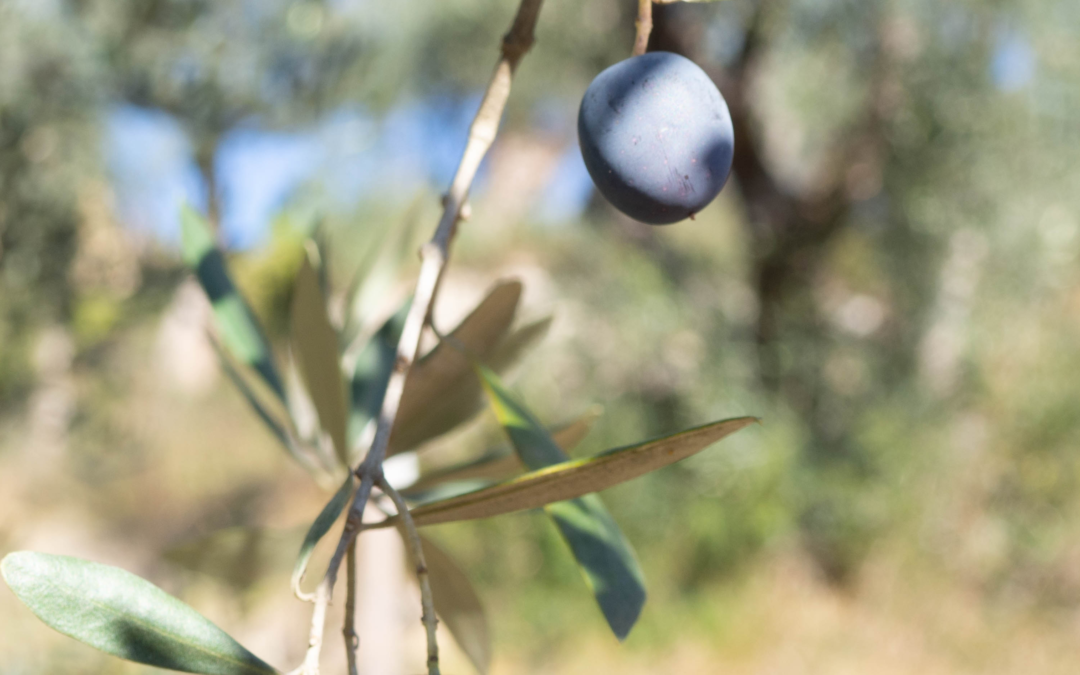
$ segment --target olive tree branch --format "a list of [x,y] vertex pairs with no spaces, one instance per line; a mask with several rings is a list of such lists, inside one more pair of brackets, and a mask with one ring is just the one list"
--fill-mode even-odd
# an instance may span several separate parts
[[421,619],[425,628],[427,640],[427,663],[429,675],[439,675],[439,663],[438,648],[436,636],[437,620],[426,561],[424,556],[422,543],[419,534],[405,500],[395,488],[383,477],[379,482],[378,486],[393,502],[402,524],[403,538],[411,550],[412,556],[416,564],[416,572],[421,593],[422,615]]
[[355,471],[361,482],[349,510],[343,532],[317,596],[308,655],[302,668],[304,675],[317,675],[323,623],[335,580],[343,558],[362,528],[363,513],[374,483],[383,481],[382,466],[403,393],[406,377],[416,358],[424,327],[430,317],[439,285],[449,257],[450,247],[473,181],[481,163],[495,139],[510,90],[514,72],[525,54],[533,45],[536,25],[543,0],[521,0],[513,22],[502,43],[501,55],[470,129],[467,144],[451,186],[444,199],[444,210],[432,239],[420,249],[422,265],[413,300],[398,344],[396,360],[384,397],[373,440],[365,457]]
[[347,571],[347,597],[343,630],[343,636],[345,641],[349,675],[358,675],[356,655],[359,644],[359,639],[355,629],[356,597],[357,581],[356,577],[357,551],[357,543],[355,539],[348,548],[346,561]]
[[288,673],[287,675],[319,675],[319,659],[321,652],[325,623],[325,619],[330,598],[325,579],[317,589],[315,595],[315,603],[309,636],[308,647],[304,661],[300,667]]
[[[446,266],[450,247],[462,209],[480,164],[494,141],[510,90],[513,74],[524,55],[533,44],[535,27],[543,0],[522,0],[510,30],[503,39],[502,54],[470,129],[468,141],[454,178],[444,201],[444,210],[433,237],[421,250],[422,265],[413,300],[398,345],[396,362],[387,387],[371,447],[356,472],[361,480],[374,471],[381,477],[381,469],[401,400],[407,375],[417,355],[422,332],[433,306],[438,287]],[[362,484],[351,505],[345,532],[339,545],[340,553],[360,529],[364,505],[370,495],[370,487],[365,491]]]
[[653,0],[638,0],[638,15],[635,22],[636,30],[636,35],[632,55],[637,56],[642,55],[646,52],[650,35],[653,27],[652,14],[652,10]]
[[[355,536],[362,528],[348,518],[337,550],[328,567],[326,575],[315,592],[315,606],[313,610],[308,649],[304,662],[301,667],[287,674],[290,675],[319,675],[319,665],[327,610],[343,557],[355,541]],[[375,480],[374,472],[370,471],[363,474],[354,502],[353,509],[357,503],[361,504],[360,511],[361,520],[363,513],[363,505],[367,503]],[[355,588],[351,588],[346,603],[355,603]]]
[[502,54],[470,130],[468,142],[456,174],[446,198],[444,211],[433,237],[421,250],[422,266],[413,301],[400,338],[393,372],[387,386],[374,437],[367,455],[356,471],[363,482],[353,501],[335,559],[339,565],[341,553],[356,535],[361,525],[364,506],[370,495],[370,485],[381,478],[381,468],[404,389],[405,380],[418,352],[421,335],[432,306],[449,254],[449,249],[463,205],[480,164],[495,138],[510,89],[513,73],[521,59],[532,44],[538,13],[543,0],[522,0],[513,24],[503,41]]

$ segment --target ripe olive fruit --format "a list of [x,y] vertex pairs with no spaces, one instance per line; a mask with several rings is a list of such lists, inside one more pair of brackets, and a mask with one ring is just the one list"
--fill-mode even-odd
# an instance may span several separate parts
[[588,87],[581,104],[578,120],[579,141],[585,164],[598,190],[611,204],[630,217],[649,224],[670,224],[694,215],[711,202],[722,189],[730,173],[734,144],[734,132],[727,105],[714,83],[702,69],[685,57],[668,52],[650,52],[615,64],[599,74]]

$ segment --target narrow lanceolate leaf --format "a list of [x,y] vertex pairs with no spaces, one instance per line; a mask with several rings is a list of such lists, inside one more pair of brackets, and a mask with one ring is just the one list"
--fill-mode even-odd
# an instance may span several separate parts
[[[636,445],[610,450],[588,459],[569,461],[525,474],[520,477],[449,499],[422,505],[411,511],[417,525],[427,525],[489,517],[517,511],[538,508],[550,503],[572,499],[617,485],[696,454],[717,441],[757,421],[754,417],[743,417],[716,422]],[[395,516],[381,525],[388,526],[397,521]]]
[[[421,537],[424,554],[436,612],[450,631],[456,641],[480,673],[486,674],[490,666],[491,646],[488,624],[482,604],[470,579],[451,556],[429,539]],[[416,564],[410,552],[408,559],[411,574],[415,576]]]
[[602,406],[593,406],[590,410],[570,423],[561,426],[550,432],[552,438],[560,449],[566,453],[571,452],[587,435],[591,430],[593,426],[602,413]]
[[[500,481],[522,472],[524,466],[517,454],[509,448],[503,447],[489,451],[477,459],[436,470],[421,476],[415,483],[402,490],[402,494],[410,499],[429,499],[431,494],[425,494],[434,488],[452,482],[484,480],[494,482]],[[564,451],[570,451],[584,438],[600,414],[599,407],[568,424],[551,431],[552,440]]]
[[389,319],[364,346],[358,355],[354,366],[350,384],[351,394],[351,405],[349,425],[349,442],[351,448],[367,424],[378,416],[397,355],[397,347],[411,303],[411,298]]
[[421,475],[416,482],[401,490],[402,494],[409,499],[426,501],[431,499],[430,493],[441,486],[462,481],[479,481],[498,482],[522,472],[523,466],[519,458],[508,447],[493,449],[474,460],[453,465]]
[[389,443],[388,456],[408,450],[452,429],[478,412],[481,407],[481,389],[472,368],[470,357],[485,362],[499,347],[510,331],[522,290],[521,282],[505,281],[496,285],[488,295],[450,335],[452,344],[442,343],[412,366],[406,382],[395,424]]
[[310,457],[303,452],[295,440],[295,430],[287,410],[280,400],[274,399],[272,393],[266,394],[267,386],[260,387],[251,369],[235,360],[231,354],[215,339],[211,336],[211,343],[218,355],[220,363],[225,373],[241,393],[274,436],[280,441],[290,455],[308,471],[315,473],[319,470]]
[[259,417],[279,441],[289,449],[292,445],[289,438],[287,416],[281,415],[281,410],[271,411],[269,404],[257,393],[253,384],[249,382],[242,372],[243,366],[237,362],[229,352],[215,339],[211,337],[211,343],[219,357],[219,361],[225,373],[252,407]]
[[338,457],[344,465],[348,465],[348,447],[346,435],[348,416],[344,384],[341,369],[338,337],[327,315],[325,298],[320,288],[317,272],[305,255],[295,283],[292,300],[290,326],[290,341],[299,371],[317,412],[322,427],[331,437]]
[[[431,503],[452,498],[484,488],[489,487],[499,481],[482,478],[468,478],[460,480],[439,483],[421,490],[414,491],[410,489],[407,493],[401,493],[409,500],[421,504]],[[520,468],[520,462],[511,454],[516,464]],[[520,473],[520,470],[514,473]]]
[[483,363],[496,372],[501,372],[515,364],[522,355],[526,351],[536,344],[549,330],[552,322],[552,317],[548,316],[525,325],[511,332],[493,351],[490,356],[484,359]]
[[398,281],[402,270],[411,259],[415,261],[424,200],[418,196],[409,208],[400,224],[382,232],[377,232],[364,243],[364,249],[346,294],[346,326],[344,332],[350,339],[349,353],[354,353],[359,346],[351,343],[375,309],[381,306]]
[[184,206],[181,214],[182,236],[182,252],[185,263],[195,274],[212,304],[215,321],[222,343],[235,358],[256,370],[279,399],[285,401],[286,397],[282,381],[274,364],[272,352],[262,330],[246,302],[235,287],[228,272],[222,252],[216,246],[213,233],[203,218],[190,207]]
[[586,582],[592,591],[603,614],[615,636],[621,641],[625,639],[637,621],[646,600],[644,576],[632,546],[623,534],[598,495],[590,494],[574,499],[550,504],[544,507],[569,546]]
[[[624,639],[638,619],[646,598],[644,576],[633,549],[597,495],[589,494],[572,500],[548,504],[545,508],[568,544],[610,627],[620,640]],[[497,376],[487,368],[478,365],[477,370],[496,416],[525,466],[534,471],[568,461],[566,454],[530,411],[507,392]]]
[[301,584],[316,545],[327,534],[339,517],[352,496],[354,479],[351,472],[339,490],[326,505],[312,524],[301,546],[294,568],[291,582],[294,593],[299,597],[304,598],[309,597],[301,590]]
[[277,672],[189,606],[150,583],[121,569],[74,558],[30,552],[16,552],[5,557],[0,565],[4,579],[18,597],[46,624],[60,632],[107,653],[127,660],[173,670],[210,675],[273,675]]
[[317,274],[319,282],[319,287],[324,297],[329,297],[331,292],[330,285],[330,257],[329,253],[330,247],[329,235],[322,220],[320,218],[313,227],[310,237],[309,251],[313,253],[317,260]]

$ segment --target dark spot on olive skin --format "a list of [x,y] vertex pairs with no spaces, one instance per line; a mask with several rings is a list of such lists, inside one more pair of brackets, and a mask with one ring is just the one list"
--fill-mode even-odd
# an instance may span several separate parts
[[652,52],[615,64],[595,78],[583,100],[578,121],[579,138],[585,163],[600,193],[618,209],[640,221],[653,224],[671,223],[694,215],[715,198],[730,174],[734,135],[726,104],[709,77],[687,58],[664,52]]

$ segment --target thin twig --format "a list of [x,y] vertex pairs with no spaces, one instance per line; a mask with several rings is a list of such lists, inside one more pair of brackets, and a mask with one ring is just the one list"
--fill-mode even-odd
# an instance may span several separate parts
[[309,638],[308,649],[303,664],[295,670],[289,672],[288,675],[319,675],[319,665],[326,614],[330,599],[331,580],[325,579],[316,590],[316,596]]
[[444,200],[444,211],[432,239],[421,250],[422,266],[412,305],[406,319],[398,346],[395,368],[388,383],[374,438],[367,455],[358,472],[380,465],[384,459],[408,372],[415,360],[424,326],[434,304],[437,289],[449,257],[450,244],[473,181],[482,161],[495,139],[509,93],[514,71],[534,41],[535,27],[543,0],[522,0],[510,30],[503,38],[502,54],[470,129],[468,141],[454,178]]
[[428,675],[439,675],[439,659],[436,633],[438,621],[436,615],[427,566],[420,537],[404,498],[384,478],[379,481],[379,488],[390,497],[394,504],[401,521],[404,532],[404,538],[411,550],[412,556],[416,564],[416,572],[421,592],[422,614],[421,619],[424,625],[427,637],[427,657]]
[[637,56],[642,55],[646,52],[650,35],[653,27],[652,14],[652,10],[653,0],[638,0],[638,16],[635,23],[636,29],[636,35],[632,55]]
[[[386,389],[373,440],[365,457],[355,471],[361,482],[349,510],[343,532],[321,588],[327,585],[326,598],[327,602],[343,558],[363,526],[363,513],[374,483],[382,480],[382,465],[400,404],[407,375],[416,358],[424,326],[430,316],[449,255],[449,249],[475,176],[484,157],[494,141],[509,94],[514,72],[523,57],[533,44],[536,24],[543,0],[521,0],[513,25],[503,39],[500,58],[470,130],[466,147],[444,202],[444,210],[433,237],[421,250],[422,265],[414,296],[398,345],[394,368]],[[313,615],[312,635],[316,633],[314,624],[325,621],[325,607],[322,612]]]
[[415,360],[426,319],[430,313],[449,254],[449,249],[460,213],[480,164],[494,140],[509,93],[513,74],[521,59],[533,43],[535,27],[543,0],[522,0],[513,24],[503,40],[502,54],[470,130],[468,141],[456,174],[445,199],[444,211],[433,237],[421,250],[422,266],[413,300],[399,341],[395,366],[387,386],[374,437],[367,455],[356,471],[362,483],[354,498],[346,523],[346,527],[331,565],[332,570],[338,566],[348,545],[361,529],[364,504],[370,496],[370,484],[381,477],[381,469],[399,407],[407,374]]
[[357,580],[356,571],[357,558],[356,553],[357,543],[355,539],[349,547],[346,560],[347,572],[347,596],[343,632],[345,642],[349,673],[351,675],[358,675],[357,664],[357,651],[359,644],[359,639],[355,629],[356,595]]
[[[324,631],[326,612],[343,558],[355,541],[355,537],[361,528],[352,524],[357,522],[362,524],[363,510],[369,498],[375,479],[374,471],[363,474],[362,479],[345,525],[345,531],[339,541],[339,545],[329,565],[325,576],[317,589],[310,633],[309,648],[303,665],[295,671],[291,671],[288,675],[319,675],[319,661],[323,641],[322,636]],[[357,519],[353,521],[353,514],[356,510],[360,511]]]

